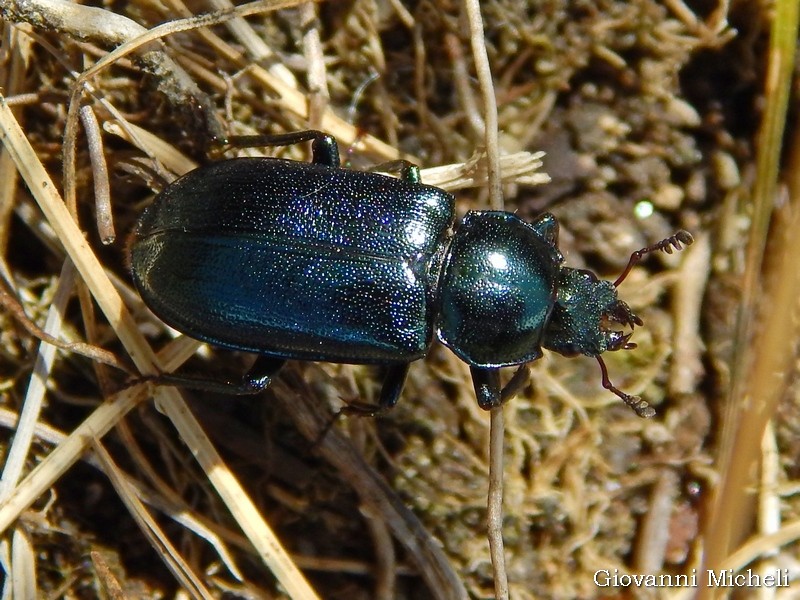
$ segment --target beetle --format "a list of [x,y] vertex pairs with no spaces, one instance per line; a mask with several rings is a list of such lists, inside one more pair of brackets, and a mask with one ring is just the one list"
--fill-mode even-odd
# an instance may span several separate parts
[[[455,197],[441,189],[420,183],[419,167],[403,161],[390,165],[401,177],[340,167],[337,140],[321,131],[311,130],[275,136],[256,136],[265,145],[286,145],[312,141],[312,163],[272,158],[233,158],[199,167],[168,185],[142,214],[133,233],[129,256],[133,280],[147,306],[166,323],[191,337],[218,346],[260,354],[252,369],[233,391],[252,394],[266,388],[287,359],[382,365],[387,369],[377,406],[353,408],[374,415],[395,405],[401,393],[410,363],[425,356],[435,336],[469,366],[479,407],[488,410],[501,405],[526,380],[526,364],[541,357],[543,348],[568,356],[583,354],[596,358],[602,371],[602,384],[645,418],[656,413],[646,401],[617,389],[610,381],[601,353],[636,347],[630,340],[634,326],[643,324],[615,290],[643,255],[658,250],[669,252],[693,241],[685,230],[635,253],[616,282],[603,281],[587,270],[566,267],[558,245],[558,221],[548,212],[529,223],[506,211],[470,211],[455,228]],[[520,367],[511,381],[502,388],[498,369],[510,366]]]

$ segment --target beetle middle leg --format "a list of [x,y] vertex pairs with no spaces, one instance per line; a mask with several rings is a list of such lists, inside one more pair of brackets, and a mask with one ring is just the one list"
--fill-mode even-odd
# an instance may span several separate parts
[[331,428],[342,415],[365,417],[377,417],[383,415],[397,404],[404,385],[410,365],[410,363],[388,366],[383,382],[378,404],[370,404],[358,401],[347,401],[346,406],[334,414],[318,437],[315,445],[321,442]]
[[527,383],[529,375],[529,369],[527,364],[521,364],[504,388],[501,385],[499,368],[492,368],[470,367],[474,387],[479,406],[485,410],[490,410],[501,405],[517,394],[523,386]]
[[357,401],[349,403],[339,412],[343,414],[374,417],[384,414],[396,405],[403,389],[409,368],[409,363],[388,366],[384,378],[378,404],[369,404]]

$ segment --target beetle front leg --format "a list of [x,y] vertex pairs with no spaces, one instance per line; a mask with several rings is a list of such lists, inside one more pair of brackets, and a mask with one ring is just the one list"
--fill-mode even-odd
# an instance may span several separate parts
[[405,383],[410,365],[408,362],[403,364],[395,365],[389,367],[383,381],[381,392],[379,399],[379,408],[382,413],[394,407],[398,401]]
[[530,370],[527,363],[519,366],[512,377],[506,385],[506,386],[502,388],[500,402],[504,403],[514,397],[528,383],[530,375]]
[[501,387],[500,372],[498,368],[490,368],[470,367],[476,396],[479,406],[485,410],[490,410],[501,405],[517,394],[528,381],[529,371],[527,364],[522,364],[516,371],[505,387]]
[[484,368],[471,366],[470,368],[475,392],[479,407],[485,410],[490,410],[502,404],[500,375],[498,368]]

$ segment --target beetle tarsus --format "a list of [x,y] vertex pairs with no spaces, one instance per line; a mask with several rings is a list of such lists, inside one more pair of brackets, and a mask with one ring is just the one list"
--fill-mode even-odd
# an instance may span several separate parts
[[238,381],[212,379],[189,374],[161,373],[156,375],[148,375],[133,379],[125,383],[118,391],[124,390],[134,385],[148,382],[158,386],[171,386],[211,393],[233,395],[253,395],[262,391],[268,386],[269,380],[262,384],[258,382],[254,383],[246,379]]
[[341,415],[348,416],[365,417],[372,418],[379,417],[386,413],[391,407],[384,407],[378,404],[370,404],[365,402],[355,401],[342,401],[345,402],[345,406],[338,411],[337,416]]
[[233,136],[225,140],[223,149],[232,148],[271,147],[292,145],[308,141],[312,141],[312,159],[314,163],[326,165],[337,169],[340,164],[338,145],[335,138],[324,132],[317,130],[305,130],[284,134],[273,134]]

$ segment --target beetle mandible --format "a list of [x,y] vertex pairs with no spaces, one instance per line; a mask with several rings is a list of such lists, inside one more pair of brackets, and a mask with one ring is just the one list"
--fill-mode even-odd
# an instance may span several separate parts
[[[526,378],[525,364],[542,357],[542,347],[570,357],[581,354],[596,358],[602,371],[602,384],[645,418],[656,413],[646,401],[621,391],[610,382],[601,353],[631,348],[632,327],[643,324],[615,290],[636,262],[649,252],[678,250],[693,239],[685,230],[635,253],[616,282],[600,280],[590,271],[566,267],[558,245],[558,222],[547,212],[529,224],[508,211],[470,211],[455,230],[454,196],[440,189],[420,183],[419,167],[403,162],[399,177],[341,168],[336,140],[323,132],[311,130],[259,138],[268,145],[287,145],[312,140],[312,163],[270,158],[236,158],[215,162],[186,174],[165,188],[137,221],[130,252],[133,279],[144,301],[160,319],[186,335],[219,346],[261,355],[235,392],[252,394],[265,388],[287,359],[385,365],[387,371],[377,406],[363,412],[378,413],[394,406],[400,395],[410,363],[426,355],[435,336],[469,365],[479,406],[488,411],[509,398]],[[500,384],[499,368],[521,366],[505,389]]]

